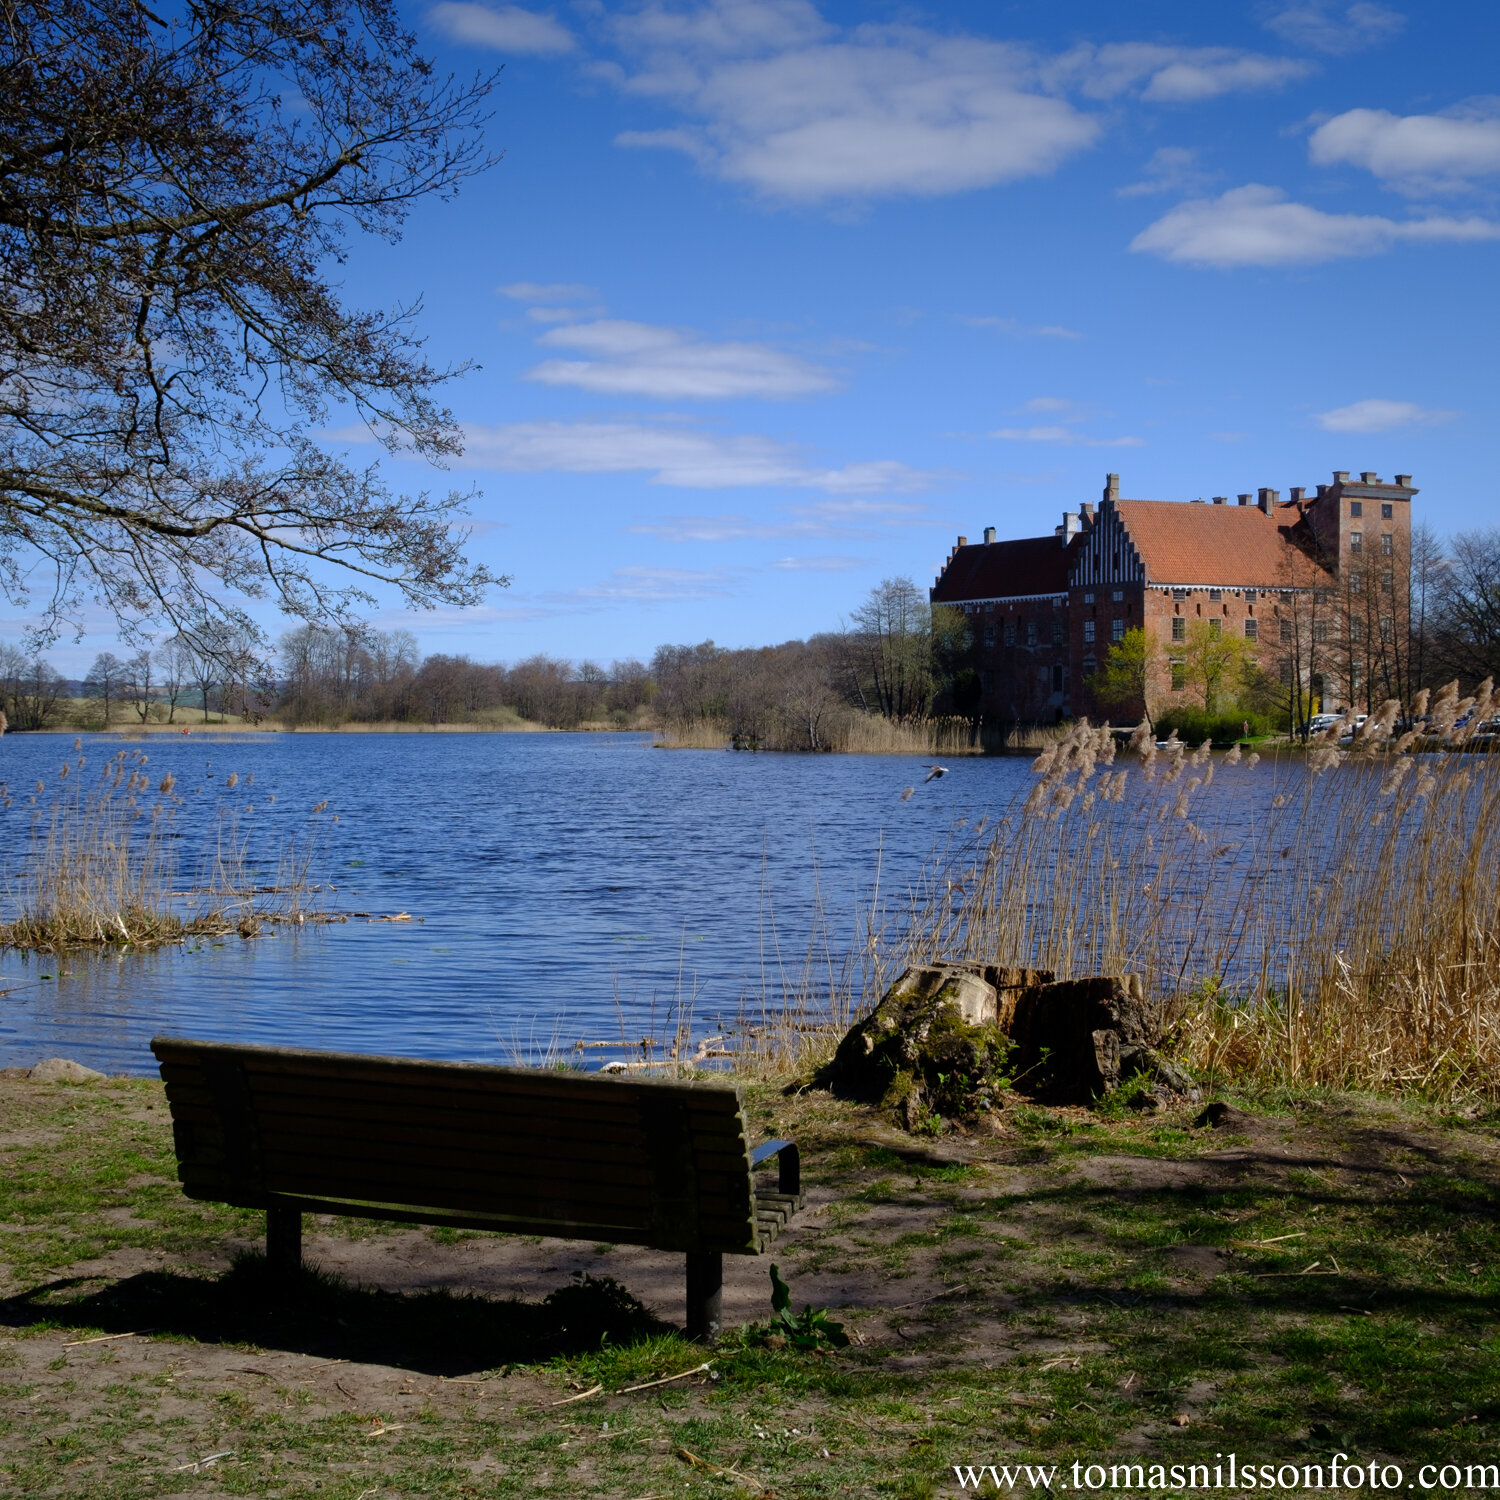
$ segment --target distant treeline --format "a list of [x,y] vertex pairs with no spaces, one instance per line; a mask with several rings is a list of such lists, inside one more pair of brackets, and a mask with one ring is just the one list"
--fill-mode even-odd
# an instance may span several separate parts
[[824,750],[847,744],[852,725],[870,721],[921,722],[935,712],[963,716],[977,700],[977,676],[967,661],[971,644],[963,614],[931,606],[909,578],[883,582],[840,630],[764,648],[726,649],[709,642],[659,647],[650,661],[574,662],[539,654],[507,666],[449,654],[422,655],[411,632],[301,625],[276,640],[268,661],[251,638],[219,634],[206,641],[183,635],[127,656],[101,652],[81,686],[81,701],[46,660],[0,644],[0,705],[16,730],[70,722],[117,725],[227,716],[307,727],[362,723],[499,725],[520,720],[549,727],[662,727],[684,738],[719,735],[746,746]]
[[[0,708],[15,730],[67,723],[178,722],[188,715],[277,720],[291,726],[335,726],[348,723],[499,724],[520,720],[562,730],[584,726],[660,727],[687,741],[724,737],[746,746],[810,750],[840,748],[868,740],[870,725],[976,721],[980,695],[973,640],[964,613],[933,605],[910,579],[896,577],[873,589],[840,629],[772,646],[728,650],[712,643],[660,646],[649,661],[575,662],[539,654],[507,666],[449,654],[422,655],[410,632],[302,625],[282,635],[269,652],[249,634],[178,635],[128,656],[100,653],[76,695],[43,658],[0,642]],[[1423,530],[1414,533],[1410,641],[1402,644],[1413,688],[1460,678],[1466,689],[1500,668],[1500,529],[1461,534],[1444,546]]]

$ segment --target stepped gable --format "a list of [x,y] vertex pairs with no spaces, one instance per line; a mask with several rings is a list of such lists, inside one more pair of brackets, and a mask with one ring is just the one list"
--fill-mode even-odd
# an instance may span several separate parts
[[1147,585],[1285,588],[1291,583],[1290,569],[1295,561],[1297,586],[1307,587],[1318,581],[1308,573],[1310,569],[1332,584],[1332,575],[1311,558],[1296,539],[1303,523],[1302,510],[1295,502],[1276,505],[1269,513],[1257,505],[1234,505],[1122,499],[1113,502],[1145,567]]
[[962,545],[955,550],[930,595],[934,603],[1014,598],[1067,593],[1072,562],[1079,538],[1075,536],[1066,548],[1055,535]]

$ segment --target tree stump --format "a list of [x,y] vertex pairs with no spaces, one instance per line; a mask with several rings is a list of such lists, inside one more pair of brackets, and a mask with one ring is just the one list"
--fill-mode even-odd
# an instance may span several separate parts
[[1000,1107],[1013,1083],[1054,1102],[1092,1102],[1139,1074],[1149,1074],[1159,1088],[1197,1096],[1192,1079],[1159,1052],[1162,1024],[1159,1010],[1147,999],[1139,976],[1103,976],[1058,982],[1051,972],[971,963],[948,963],[907,968],[870,1015],[851,1028],[817,1081],[840,1097],[880,1106],[907,1130],[940,1130],[947,1121],[976,1117]]

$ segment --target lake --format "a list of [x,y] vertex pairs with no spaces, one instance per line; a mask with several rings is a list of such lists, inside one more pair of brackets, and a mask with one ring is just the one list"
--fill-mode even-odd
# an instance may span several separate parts
[[[924,785],[921,762],[893,757],[760,755],[653,749],[648,734],[270,734],[214,738],[200,731],[127,743],[114,736],[83,737],[86,786],[116,751],[144,749],[153,783],[170,770],[183,797],[181,870],[190,873],[222,810],[234,810],[269,883],[279,847],[314,824],[320,843],[313,874],[330,885],[325,908],[372,917],[136,954],[0,955],[0,1065],[27,1065],[56,1054],[111,1072],[154,1072],[148,1042],[153,1033],[487,1062],[536,1061],[584,1041],[616,1043],[586,1052],[590,1065],[629,1051],[622,1041],[663,1034],[690,1008],[693,1036],[710,1035],[779,991],[777,962],[799,971],[820,905],[835,946],[847,948],[879,872],[884,891],[904,890],[961,819],[995,814],[1032,780],[1026,758],[959,759],[944,778]],[[26,849],[35,781],[46,783],[38,805],[50,803],[61,764],[78,761],[71,736],[10,734],[0,740],[0,780],[9,784],[13,805],[0,815],[5,860],[13,870]],[[406,912],[412,922],[372,920]]]

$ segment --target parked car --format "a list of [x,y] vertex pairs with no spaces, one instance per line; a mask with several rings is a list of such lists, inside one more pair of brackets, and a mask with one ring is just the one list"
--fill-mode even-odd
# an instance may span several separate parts
[[1339,723],[1342,719],[1342,714],[1336,713],[1320,713],[1313,716],[1308,725],[1309,734],[1315,735],[1324,731]]

